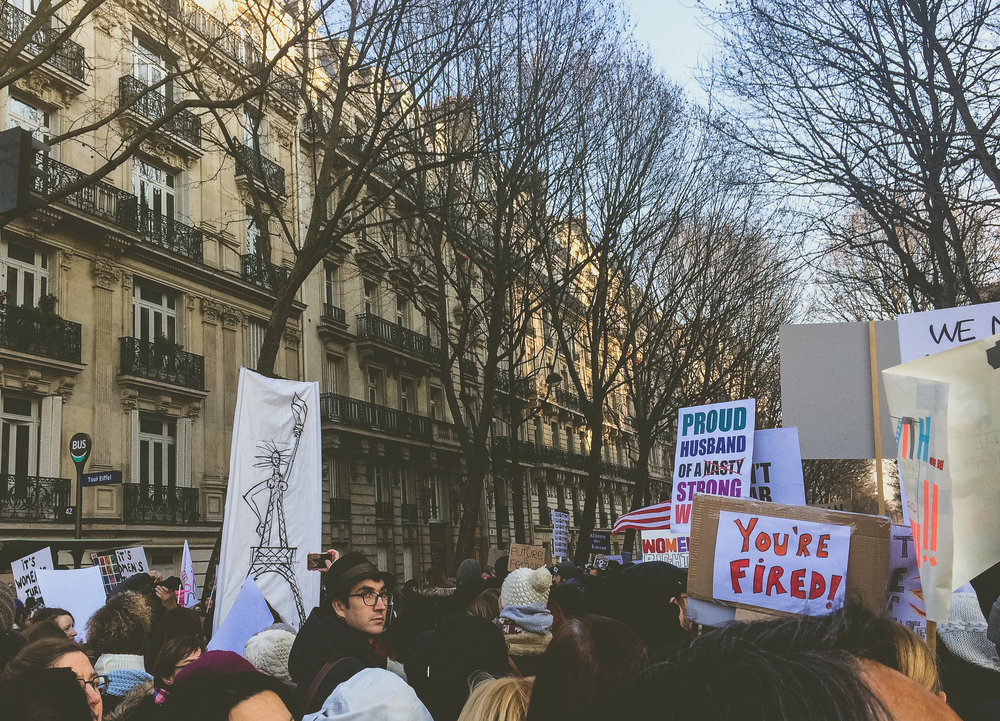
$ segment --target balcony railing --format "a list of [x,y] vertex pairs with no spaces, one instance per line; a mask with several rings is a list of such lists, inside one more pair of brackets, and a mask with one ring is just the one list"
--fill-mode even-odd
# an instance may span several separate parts
[[472,357],[464,357],[460,359],[460,369],[465,376],[475,379],[479,377],[479,371],[476,359]]
[[513,384],[513,390],[511,387],[511,375],[508,371],[502,370],[497,370],[497,385],[500,391],[511,393],[520,398],[529,398],[535,393],[535,386],[533,378],[528,378],[516,377]]
[[631,467],[609,462],[602,462],[602,475],[611,476],[621,478],[631,478],[635,472],[635,469]]
[[[127,109],[151,122],[156,121],[168,113],[175,103],[160,92],[150,89],[141,81],[131,76],[122,76],[119,80],[119,109]],[[162,130],[195,147],[201,147],[201,121],[198,116],[186,109],[181,109],[161,126]]]
[[330,303],[324,303],[324,317],[339,323],[347,325],[345,310]]
[[391,502],[375,502],[375,512],[376,520],[383,521],[392,521],[394,516],[394,510]]
[[432,345],[429,337],[411,330],[370,313],[357,315],[357,335],[361,338],[367,338],[378,341],[402,351],[430,360],[434,357],[436,350]]
[[418,523],[418,513],[416,504],[407,504],[405,503],[401,505],[401,517],[404,522],[411,523]]
[[287,281],[288,275],[288,269],[269,262],[256,253],[252,253],[241,256],[241,274],[244,280],[269,291],[273,292]]
[[547,464],[579,470],[586,470],[587,456],[565,451],[561,449],[503,436],[493,436],[492,443],[495,457],[499,460],[512,460],[516,457],[519,462],[530,462]]
[[48,314],[31,307],[0,307],[0,346],[19,352],[38,355],[78,364],[81,362],[81,324],[67,321],[54,314]]
[[351,520],[351,503],[349,499],[332,498],[330,501],[330,511],[332,519],[337,520]]
[[238,144],[235,155],[237,166],[236,175],[249,175],[264,185],[273,193],[281,196],[285,195],[285,171],[283,167],[259,153],[256,148],[245,144]]
[[157,348],[155,343],[131,337],[121,337],[120,342],[120,373],[168,383],[197,390],[204,390],[204,356],[178,350],[163,352]]
[[63,515],[63,511],[70,505],[70,479],[33,476],[7,475],[0,477],[0,519],[9,519],[25,521],[52,521],[73,519]]
[[566,408],[579,411],[582,410],[579,396],[575,393],[563,388],[557,387],[555,389],[555,399],[556,403]]
[[202,231],[173,218],[157,214],[150,208],[142,206],[139,213],[139,232],[147,242],[174,253],[201,263],[203,259],[203,235]]
[[[92,182],[58,201],[93,216],[133,231],[137,231],[137,198],[133,194],[115,187],[103,181]],[[40,176],[35,178],[35,191],[47,198],[80,181],[87,174],[51,158],[47,154],[38,153],[36,159],[42,172]]]
[[361,428],[374,430],[401,437],[407,437],[427,441],[432,441],[432,432],[430,419],[383,406],[331,393],[323,393],[321,397],[321,415],[324,420]]
[[145,523],[171,525],[191,525],[200,523],[199,502],[199,493],[197,488],[161,486],[152,486],[145,484],[125,483],[124,488],[123,519],[125,523]]
[[[54,49],[44,62],[60,71],[80,81],[84,81],[86,64],[83,46],[69,39],[57,41],[62,29],[49,25],[37,29],[23,49],[26,53],[36,56],[44,53],[55,45]],[[28,26],[35,18],[31,15],[4,1],[0,6],[0,35],[7,43],[14,44],[25,33]]]

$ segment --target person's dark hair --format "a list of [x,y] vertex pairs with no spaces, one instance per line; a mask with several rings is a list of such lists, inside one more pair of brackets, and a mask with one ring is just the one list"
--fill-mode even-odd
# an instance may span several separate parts
[[425,578],[428,587],[432,587],[445,588],[454,587],[454,583],[449,580],[441,568],[432,567],[425,572]]
[[190,636],[168,640],[150,665],[149,671],[154,678],[154,682],[157,687],[163,687],[163,679],[173,675],[176,665],[183,659],[198,650],[205,652],[205,644],[200,638]]
[[560,617],[575,617],[585,613],[585,594],[583,585],[575,581],[556,584],[550,589],[547,607],[556,615],[557,610]]
[[646,663],[646,646],[640,637],[625,624],[603,616],[583,615],[577,618],[567,618],[553,627],[551,641],[543,657],[541,667],[537,674],[526,721],[550,719],[560,717],[583,721],[612,718],[618,715],[614,705],[621,687],[628,683]]
[[22,674],[48,668],[65,654],[75,652],[85,652],[82,647],[69,639],[63,634],[62,638],[46,638],[24,646],[4,668],[2,680],[6,680]]
[[53,621],[59,617],[65,615],[67,615],[73,618],[72,614],[67,610],[60,608],[55,608],[43,607],[35,612],[31,618],[32,625],[33,624],[51,620]]
[[24,637],[27,643],[31,643],[46,638],[68,638],[65,632],[59,626],[55,620],[52,619],[39,622],[35,622],[28,626],[23,632]]
[[[24,637],[16,631],[11,630],[0,632],[0,673],[1,675],[8,662],[14,658],[17,654],[26,644]],[[66,638],[64,633],[62,638]]]
[[227,721],[231,710],[240,703],[261,693],[270,692],[276,694],[290,711],[294,712],[296,707],[291,690],[276,678],[258,671],[249,671],[227,674],[194,674],[177,683],[172,689],[163,706],[164,716],[167,721],[189,721],[194,718],[203,721]]
[[0,684],[0,707],[8,718],[35,721],[93,721],[85,690],[80,686],[75,673],[70,669],[64,668],[46,669],[28,671]]

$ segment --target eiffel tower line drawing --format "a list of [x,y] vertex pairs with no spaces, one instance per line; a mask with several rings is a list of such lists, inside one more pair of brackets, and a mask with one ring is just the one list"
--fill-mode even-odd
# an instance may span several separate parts
[[[255,468],[268,468],[268,478],[254,485],[243,497],[257,518],[258,523],[256,528],[259,538],[259,545],[251,547],[251,564],[247,575],[257,581],[266,574],[272,573],[280,576],[288,583],[295,601],[300,624],[306,619],[301,592],[294,573],[294,562],[297,548],[289,546],[283,498],[294,463],[308,411],[308,406],[298,394],[294,394],[289,406],[294,420],[293,430],[294,442],[290,448],[273,440],[258,443]],[[266,492],[267,504],[263,512],[258,501]]]

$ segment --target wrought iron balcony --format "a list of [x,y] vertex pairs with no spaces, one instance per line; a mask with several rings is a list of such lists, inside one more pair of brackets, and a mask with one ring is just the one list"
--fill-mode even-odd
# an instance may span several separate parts
[[428,441],[433,440],[430,419],[383,406],[331,393],[323,393],[321,397],[321,415],[324,420],[350,426],[378,431],[401,437],[405,437]]
[[264,156],[262,152],[258,153],[255,147],[244,144],[239,144],[236,149],[235,157],[236,161],[236,176],[250,176],[262,184],[271,192],[280,196],[285,196],[285,169],[278,164]]
[[635,474],[635,469],[631,467],[609,462],[602,462],[602,475],[616,477],[626,479],[630,478]]
[[11,519],[25,521],[44,521],[73,520],[63,515],[64,509],[70,506],[70,479],[33,476],[7,475],[0,477],[0,519]]
[[418,512],[416,504],[407,504],[405,503],[401,505],[401,517],[404,522],[417,524],[418,520]]
[[347,325],[345,310],[330,303],[324,303],[324,311],[323,315],[324,317],[339,323]]
[[[141,81],[131,76],[122,76],[119,81],[119,109],[127,109],[151,122],[156,121],[168,113],[176,103],[159,91],[151,90]],[[181,109],[161,126],[162,130],[195,147],[201,148],[201,120],[198,116],[186,109]]]
[[475,379],[477,379],[479,375],[479,371],[476,359],[473,357],[464,357],[460,359],[460,367],[463,374],[468,377]]
[[587,456],[544,445],[540,445],[527,441],[513,439],[505,436],[493,436],[492,445],[495,457],[499,460],[539,463],[581,470],[586,470]]
[[515,377],[512,388],[511,379],[511,375],[508,371],[502,370],[497,370],[497,386],[500,391],[508,393],[512,393],[519,398],[531,398],[535,393],[536,389],[533,377],[529,378]]
[[[55,46],[44,63],[80,81],[84,81],[86,64],[83,46],[69,39],[57,40],[62,31],[59,27],[49,25],[36,30],[24,48],[25,53],[35,56],[42,54]],[[0,6],[0,38],[11,44],[19,40],[35,17],[4,1]]]
[[377,521],[392,521],[394,517],[394,510],[391,502],[375,502],[375,515]]
[[120,373],[172,384],[198,390],[204,390],[204,357],[181,350],[172,350],[165,352],[158,348],[156,343],[131,337],[121,337],[120,342]]
[[124,510],[123,519],[125,523],[143,523],[173,525],[194,525],[200,522],[198,489],[194,488],[162,486],[151,486],[147,484],[127,483],[123,485],[124,499],[123,506]]
[[368,312],[357,316],[357,334],[359,338],[366,338],[377,341],[401,351],[432,361],[436,351],[429,337],[398,325]]
[[581,402],[579,396],[575,393],[563,388],[555,387],[555,402],[563,407],[578,411],[582,410]]
[[139,232],[147,242],[160,247],[166,250],[201,263],[203,259],[203,235],[202,231],[173,218],[157,214],[145,206],[141,206],[139,214]]
[[269,262],[256,253],[252,253],[241,256],[241,273],[244,280],[269,291],[273,292],[287,281],[288,275],[288,269]]
[[34,307],[0,307],[0,346],[19,352],[38,355],[78,364],[81,362],[81,325],[63,319],[53,313],[46,313]]
[[[137,197],[106,182],[97,180],[62,198],[59,202],[66,204],[99,219],[112,223],[134,232],[138,230],[138,201]],[[42,173],[34,179],[35,191],[47,198],[78,182],[87,175],[83,172],[51,158],[47,154],[37,153],[36,158]]]
[[330,500],[330,510],[331,518],[335,520],[351,520],[351,501],[348,499],[332,498]]

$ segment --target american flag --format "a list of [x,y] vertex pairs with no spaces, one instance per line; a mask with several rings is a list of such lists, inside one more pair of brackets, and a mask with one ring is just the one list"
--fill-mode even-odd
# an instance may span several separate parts
[[638,530],[669,530],[671,526],[670,522],[671,514],[671,503],[668,501],[632,511],[621,516],[616,521],[612,530],[612,535],[630,528]]

